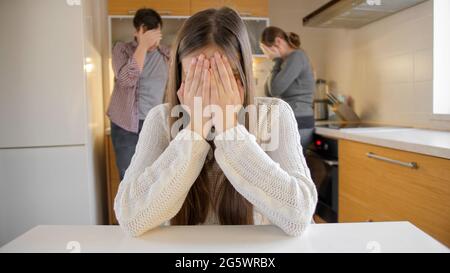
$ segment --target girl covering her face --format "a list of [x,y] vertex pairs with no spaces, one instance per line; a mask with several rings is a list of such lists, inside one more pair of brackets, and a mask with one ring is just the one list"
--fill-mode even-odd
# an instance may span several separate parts
[[[186,225],[209,224],[236,225],[275,224],[290,235],[299,235],[311,223],[317,200],[317,192],[305,162],[295,119],[290,106],[276,98],[255,98],[251,49],[245,25],[235,10],[226,8],[210,9],[199,12],[188,19],[180,30],[172,49],[169,76],[165,96],[165,104],[155,107],[146,118],[133,159],[119,188],[115,201],[115,211],[120,224],[127,233],[137,236],[160,225]],[[260,131],[269,125],[277,128],[275,137],[279,140],[275,148],[265,153],[260,144]],[[224,109],[230,106],[236,109],[242,109],[249,106],[258,106],[258,120],[246,119],[243,126],[236,115],[229,115]],[[200,99],[203,107],[213,105],[224,111],[224,116],[214,114],[197,116],[194,112],[204,113],[203,109],[196,109],[195,99]],[[173,110],[181,105],[186,111],[173,116]],[[176,121],[186,117],[190,118],[181,127]],[[249,131],[249,125],[254,125],[257,130],[253,135]],[[271,115],[272,109],[278,109],[277,115]],[[180,129],[173,134],[173,128]],[[212,131],[213,138],[209,139]]]

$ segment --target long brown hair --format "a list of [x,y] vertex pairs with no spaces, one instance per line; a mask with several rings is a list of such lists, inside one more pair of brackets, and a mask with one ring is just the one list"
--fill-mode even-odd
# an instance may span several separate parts
[[283,30],[280,28],[274,26],[270,26],[270,27],[265,28],[263,32],[261,37],[261,41],[264,45],[269,46],[273,46],[274,43],[276,38],[278,37],[284,40],[288,43],[291,48],[296,49],[300,49],[301,43],[299,35],[293,32],[289,32],[287,33]]
[[[226,7],[218,9],[208,9],[197,13],[189,18],[178,32],[177,37],[172,49],[168,81],[165,96],[165,102],[169,104],[170,109],[181,104],[176,94],[181,84],[182,76],[182,66],[181,59],[209,45],[214,45],[222,49],[232,65],[237,68],[244,88],[244,107],[253,103],[254,91],[254,86],[252,70],[252,57],[251,48],[246,27],[236,11]],[[211,209],[216,213],[221,225],[253,224],[253,205],[234,189],[234,188],[217,165],[217,161],[213,160],[207,161],[203,167],[199,176],[189,191],[181,208],[175,217],[171,219],[171,225],[195,225],[205,222],[209,209]],[[211,168],[218,170],[218,174],[214,181],[209,181],[207,171]],[[170,129],[177,118],[171,117],[169,121]],[[210,188],[209,184],[216,185],[214,191]],[[214,143],[210,142],[214,150]]]

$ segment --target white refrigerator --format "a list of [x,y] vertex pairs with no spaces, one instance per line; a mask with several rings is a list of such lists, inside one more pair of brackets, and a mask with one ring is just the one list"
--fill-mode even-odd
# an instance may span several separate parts
[[100,28],[102,21],[101,14],[106,5],[104,0],[0,0],[0,207],[0,246],[8,242],[36,225],[65,225],[102,224],[105,215],[103,205],[105,177],[104,173],[104,116],[103,103]]

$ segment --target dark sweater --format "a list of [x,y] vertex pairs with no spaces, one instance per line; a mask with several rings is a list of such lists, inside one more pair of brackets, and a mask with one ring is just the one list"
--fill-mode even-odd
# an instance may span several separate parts
[[266,94],[273,97],[277,97],[287,102],[292,108],[296,117],[300,117],[313,116],[313,95],[315,84],[313,72],[309,59],[303,50],[296,50],[287,56],[285,60],[278,58],[274,59],[274,65],[270,77],[265,86]]

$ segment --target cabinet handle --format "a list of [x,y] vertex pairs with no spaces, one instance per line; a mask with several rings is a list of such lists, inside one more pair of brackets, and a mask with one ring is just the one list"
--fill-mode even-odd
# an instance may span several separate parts
[[370,158],[386,162],[399,165],[405,167],[407,167],[413,169],[418,169],[418,164],[415,162],[405,162],[389,158],[377,155],[371,152],[368,152],[367,155],[368,158]]
[[172,12],[170,11],[158,11],[159,14],[163,16],[166,15],[164,16],[168,16],[172,14]]
[[[158,13],[163,16],[165,15],[166,16],[170,15],[173,13],[170,11],[159,11]],[[128,13],[129,15],[133,15],[136,14],[137,11],[135,10],[129,10]]]
[[250,12],[240,12],[240,14],[239,12],[240,16],[244,17],[248,17],[252,16],[252,13]]
[[338,161],[332,160],[331,160],[323,160],[324,163],[331,167],[336,166],[340,165],[338,163]]

